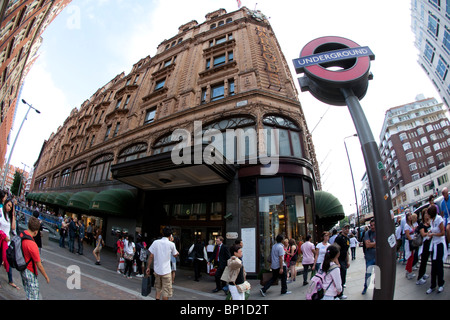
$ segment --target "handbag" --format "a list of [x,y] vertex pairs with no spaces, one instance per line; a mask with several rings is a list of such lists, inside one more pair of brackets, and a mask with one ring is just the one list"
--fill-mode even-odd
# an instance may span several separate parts
[[244,293],[250,290],[251,288],[251,284],[247,281],[245,281],[241,284],[237,285],[235,284],[236,287],[239,293]]
[[124,251],[124,258],[128,260],[133,260],[134,258],[134,254],[125,253]]
[[148,296],[151,292],[151,278],[147,276],[144,276],[142,281],[141,294],[143,296]]
[[218,268],[211,268],[210,272],[209,270],[209,275],[211,276],[215,276],[217,269]]

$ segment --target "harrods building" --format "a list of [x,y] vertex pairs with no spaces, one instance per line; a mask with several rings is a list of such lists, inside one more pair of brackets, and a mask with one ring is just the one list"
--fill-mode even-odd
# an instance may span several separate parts
[[245,8],[229,13],[222,9],[207,14],[205,22],[192,21],[180,26],[177,34],[161,43],[153,57],[147,56],[136,63],[129,74],[122,73],[98,90],[78,108],[73,109],[69,117],[44,143],[35,168],[33,189],[28,198],[94,223],[102,229],[107,245],[112,247],[116,239],[115,232],[122,231],[134,235],[138,232],[150,239],[158,237],[163,226],[172,226],[176,233],[176,243],[183,263],[188,249],[197,236],[207,242],[220,234],[230,243],[236,238],[243,238],[246,271],[254,274],[267,267],[266,259],[276,236],[281,233],[298,240],[308,234],[313,234],[316,240],[319,228],[315,211],[314,192],[321,189],[315,152],[289,68],[272,28],[263,13]]

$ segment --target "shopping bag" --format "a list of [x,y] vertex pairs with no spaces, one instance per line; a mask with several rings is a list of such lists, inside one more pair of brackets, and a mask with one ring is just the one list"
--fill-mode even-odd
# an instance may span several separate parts
[[144,296],[148,296],[151,292],[151,278],[147,276],[144,276],[142,282],[141,295]]
[[210,277],[211,276],[215,276],[217,269],[216,268],[212,268],[209,272]]
[[119,264],[118,268],[120,271],[124,271],[125,267],[125,263],[124,258],[120,258],[119,260]]

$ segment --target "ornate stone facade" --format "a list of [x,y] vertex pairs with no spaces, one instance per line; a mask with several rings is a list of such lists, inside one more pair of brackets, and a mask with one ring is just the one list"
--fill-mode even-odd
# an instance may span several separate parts
[[[161,43],[153,57],[148,56],[137,62],[129,74],[121,73],[100,89],[78,109],[74,109],[64,123],[44,144],[35,172],[34,192],[61,192],[100,191],[114,187],[133,189],[136,193],[138,202],[136,225],[152,234],[157,234],[161,225],[170,224],[178,228],[182,248],[203,231],[204,241],[229,231],[240,233],[247,226],[269,242],[253,246],[263,254],[270,249],[269,243],[275,232],[283,232],[297,238],[313,231],[313,189],[320,189],[319,173],[313,145],[288,65],[270,25],[262,13],[244,9],[229,13],[222,9],[207,14],[203,24],[192,21],[181,26],[176,36]],[[204,132],[214,129],[223,134],[225,140],[225,129],[259,130],[266,129],[272,140],[265,140],[258,136],[257,141],[245,142],[246,161],[213,165],[199,163],[176,165],[170,159],[170,151],[180,142],[171,136],[175,129],[182,129],[191,134],[190,139],[195,142],[195,131],[199,120]],[[280,147],[279,170],[263,178],[260,173],[264,163],[250,163],[249,149],[256,146],[258,161],[261,154],[275,144]],[[279,185],[280,198],[263,197],[265,186]],[[269,207],[279,210],[276,223],[269,215]],[[255,260],[251,273],[263,267],[264,261]],[[192,233],[183,231],[187,225]],[[255,224],[260,215],[259,227]],[[275,128],[281,130],[275,136]],[[274,224],[282,226],[273,229]]]

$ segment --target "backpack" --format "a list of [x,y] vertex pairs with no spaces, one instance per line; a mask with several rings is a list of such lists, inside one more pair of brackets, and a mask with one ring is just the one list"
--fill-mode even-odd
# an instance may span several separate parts
[[14,268],[20,272],[24,271],[32,260],[31,257],[28,262],[26,262],[23,254],[22,245],[22,241],[27,240],[34,241],[32,237],[24,233],[20,233],[20,236],[16,235],[12,237],[9,245],[6,251],[7,260],[10,266],[10,267]]
[[326,273],[321,270],[311,278],[311,281],[307,290],[306,295],[306,300],[321,300],[328,289],[331,285],[332,281],[326,289],[323,288],[323,283],[326,276],[327,275],[334,269],[338,267],[337,265],[334,265],[330,267],[330,269]]

